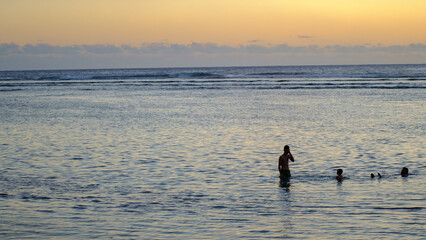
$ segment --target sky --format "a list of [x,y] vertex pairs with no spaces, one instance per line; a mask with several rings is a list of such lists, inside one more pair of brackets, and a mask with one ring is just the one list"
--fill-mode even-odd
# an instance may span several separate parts
[[426,0],[214,0],[20,0],[0,0],[0,70],[29,69],[110,68],[135,67],[178,67],[276,65],[374,64],[426,63]]

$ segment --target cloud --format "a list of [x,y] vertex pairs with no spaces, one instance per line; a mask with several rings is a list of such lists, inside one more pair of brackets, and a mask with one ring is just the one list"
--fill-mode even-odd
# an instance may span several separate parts
[[21,49],[23,54],[34,55],[56,55],[60,56],[65,55],[76,55],[80,54],[82,50],[82,46],[56,46],[45,44],[40,44],[36,45],[26,44]]
[[121,47],[113,45],[107,45],[98,44],[94,45],[83,45],[81,46],[83,50],[90,54],[101,55],[119,55],[124,54],[124,50]]
[[12,43],[3,43],[5,44],[0,44],[0,57],[5,56],[20,54],[22,52],[19,45]]
[[301,39],[310,39],[315,37],[313,36],[303,35],[299,35],[298,38]]
[[262,40],[249,40],[251,41],[247,41],[247,43],[252,44],[254,44],[262,42]]
[[337,53],[351,54],[370,53],[379,53],[379,52],[391,54],[410,53],[416,52],[421,53],[426,53],[426,44],[420,44],[398,45],[386,46],[378,45],[374,46],[368,45],[356,45],[352,46],[334,45],[330,45],[322,47],[316,45],[302,46],[292,46],[285,44],[281,44],[270,46],[266,46],[254,43],[246,45],[232,46],[220,45],[213,43],[199,43],[195,42],[188,44],[168,44],[161,42],[156,43],[144,43],[139,46],[121,45],[122,46],[97,44],[93,45],[84,45],[58,46],[46,44],[35,44],[37,45],[28,44],[21,46],[11,43],[0,44],[0,56],[4,57],[12,55],[31,56],[58,56],[81,55],[102,56],[106,55],[115,56],[128,56],[159,55],[174,54],[178,55],[183,54],[205,54],[209,55],[226,54],[285,54],[314,53],[318,54]]
[[368,44],[348,46],[339,45],[317,46],[319,45],[291,46],[286,44],[268,45],[262,45],[257,41],[251,41],[247,44],[236,46],[222,45],[214,43],[204,43],[194,42],[187,44],[169,43],[163,42],[143,43],[138,46],[102,44],[61,46],[45,44],[32,44],[20,45],[13,43],[6,43],[0,44],[0,70],[25,69],[77,68],[131,67],[170,67],[193,66],[264,65],[324,64],[367,64],[372,63],[376,64],[397,63],[426,63],[426,44],[418,43],[414,44],[385,46]]

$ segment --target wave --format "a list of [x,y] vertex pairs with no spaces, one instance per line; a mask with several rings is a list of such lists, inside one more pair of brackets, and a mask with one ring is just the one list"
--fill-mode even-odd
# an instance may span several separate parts
[[413,82],[415,81],[348,81],[329,80],[325,81],[305,80],[289,80],[285,81],[279,80],[249,79],[245,80],[241,79],[135,79],[101,80],[74,80],[52,81],[48,80],[44,81],[16,81],[0,83],[0,91],[16,91],[39,87],[77,87],[91,90],[104,89],[105,87],[113,89],[114,88],[153,89],[167,89],[174,90],[197,89],[289,89],[426,89],[426,81]]
[[0,72],[0,91],[11,91],[11,89],[22,89],[26,87],[43,86],[83,86],[88,89],[93,89],[95,85],[109,86],[144,87],[164,89],[192,89],[196,88],[203,89],[217,89],[240,88],[245,89],[249,88],[256,89],[333,89],[376,88],[393,89],[416,88],[426,88],[426,65],[385,65],[383,66],[306,66],[284,67],[235,67],[213,68],[175,68],[153,69],[111,69],[77,70],[24,71],[12,71]]
[[264,72],[260,73],[254,73],[249,75],[256,76],[295,76],[308,75],[312,75],[312,74],[304,72]]
[[36,76],[14,77],[0,77],[0,82],[17,81],[66,81],[79,80],[83,81],[98,80],[137,80],[154,79],[158,80],[167,79],[185,79],[189,80],[194,79],[215,79],[220,80],[225,79],[242,80],[246,79],[265,80],[271,79],[272,80],[277,80],[283,82],[285,81],[309,79],[317,80],[336,81],[345,81],[349,80],[360,81],[397,81],[401,80],[406,81],[426,81],[426,76],[413,77],[413,76],[406,77],[394,76],[381,76],[377,77],[365,76],[318,76],[302,77],[296,78],[297,74],[284,76],[277,73],[271,74],[267,73],[261,74],[242,76],[230,76],[215,74],[201,72],[199,73],[187,73],[165,74],[120,75],[76,75],[72,76],[68,75],[48,76]]
[[205,72],[195,72],[191,73],[183,73],[173,74],[168,77],[177,78],[188,78],[192,79],[193,78],[212,79],[221,79],[226,78],[226,76],[218,74],[211,73]]
[[226,76],[205,72],[197,72],[189,73],[184,72],[180,73],[176,73],[142,74],[129,74],[131,75],[123,74],[101,75],[91,75],[87,74],[81,75],[66,75],[56,74],[52,75],[38,74],[30,74],[10,76],[0,76],[0,81],[14,81],[19,80],[23,81],[38,80],[49,80],[53,81],[60,80],[116,80],[120,79],[124,80],[131,79],[190,79],[221,79],[226,78]]
[[146,74],[124,75],[66,75],[46,76],[30,75],[24,76],[4,77],[0,76],[0,82],[17,81],[55,81],[78,80],[133,80],[156,79],[265,79],[263,80],[272,79],[280,79],[281,81],[285,81],[295,79],[306,79],[306,78],[318,80],[324,79],[331,81],[344,81],[348,79],[360,81],[372,81],[395,80],[406,80],[413,81],[426,80],[426,76],[392,76],[380,75],[376,76],[350,75],[343,75],[339,76],[331,75],[310,75],[308,76],[302,73],[287,74],[275,73],[262,73],[250,74],[242,76],[234,75],[224,75],[201,72],[196,73],[184,73],[162,74]]

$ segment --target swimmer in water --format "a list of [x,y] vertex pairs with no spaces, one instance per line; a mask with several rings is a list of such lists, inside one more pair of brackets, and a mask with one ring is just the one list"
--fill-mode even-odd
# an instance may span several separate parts
[[341,180],[345,177],[342,175],[343,171],[342,169],[338,169],[337,172],[337,174],[336,179],[340,181]]
[[407,177],[409,174],[409,170],[407,169],[409,168],[403,167],[401,171],[401,176],[403,177]]
[[[372,177],[370,178],[372,178],[376,177],[375,176],[372,172],[370,176]],[[377,173],[379,179],[380,178],[382,177],[380,173]]]

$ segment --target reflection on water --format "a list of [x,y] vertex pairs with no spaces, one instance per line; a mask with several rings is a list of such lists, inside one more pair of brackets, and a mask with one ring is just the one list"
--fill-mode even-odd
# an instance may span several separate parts
[[279,186],[284,190],[287,192],[290,192],[290,186],[291,186],[290,182],[290,178],[280,178],[280,182]]
[[[347,238],[352,239],[391,238],[424,238],[425,211],[424,168],[425,125],[424,90],[420,88],[408,89],[255,89],[224,89],[166,90],[126,87],[119,83],[87,85],[80,83],[72,86],[38,86],[20,91],[3,91],[0,95],[0,231],[2,237],[12,239],[72,238],[77,239],[109,238],[126,239],[256,239],[289,237],[300,238]],[[284,143],[290,145],[296,161],[290,164],[292,178],[280,181],[276,165]],[[344,168],[345,178],[341,183],[334,178],[337,168]],[[399,176],[402,166],[410,168],[410,175],[404,179]],[[370,172],[381,172],[382,179],[370,179]]]
[[290,178],[280,178],[280,204],[279,202],[280,207],[281,219],[280,218],[281,226],[281,233],[282,231],[281,237],[286,237],[284,238],[290,237],[293,230],[293,224],[292,217],[294,214],[292,207],[291,190]]

